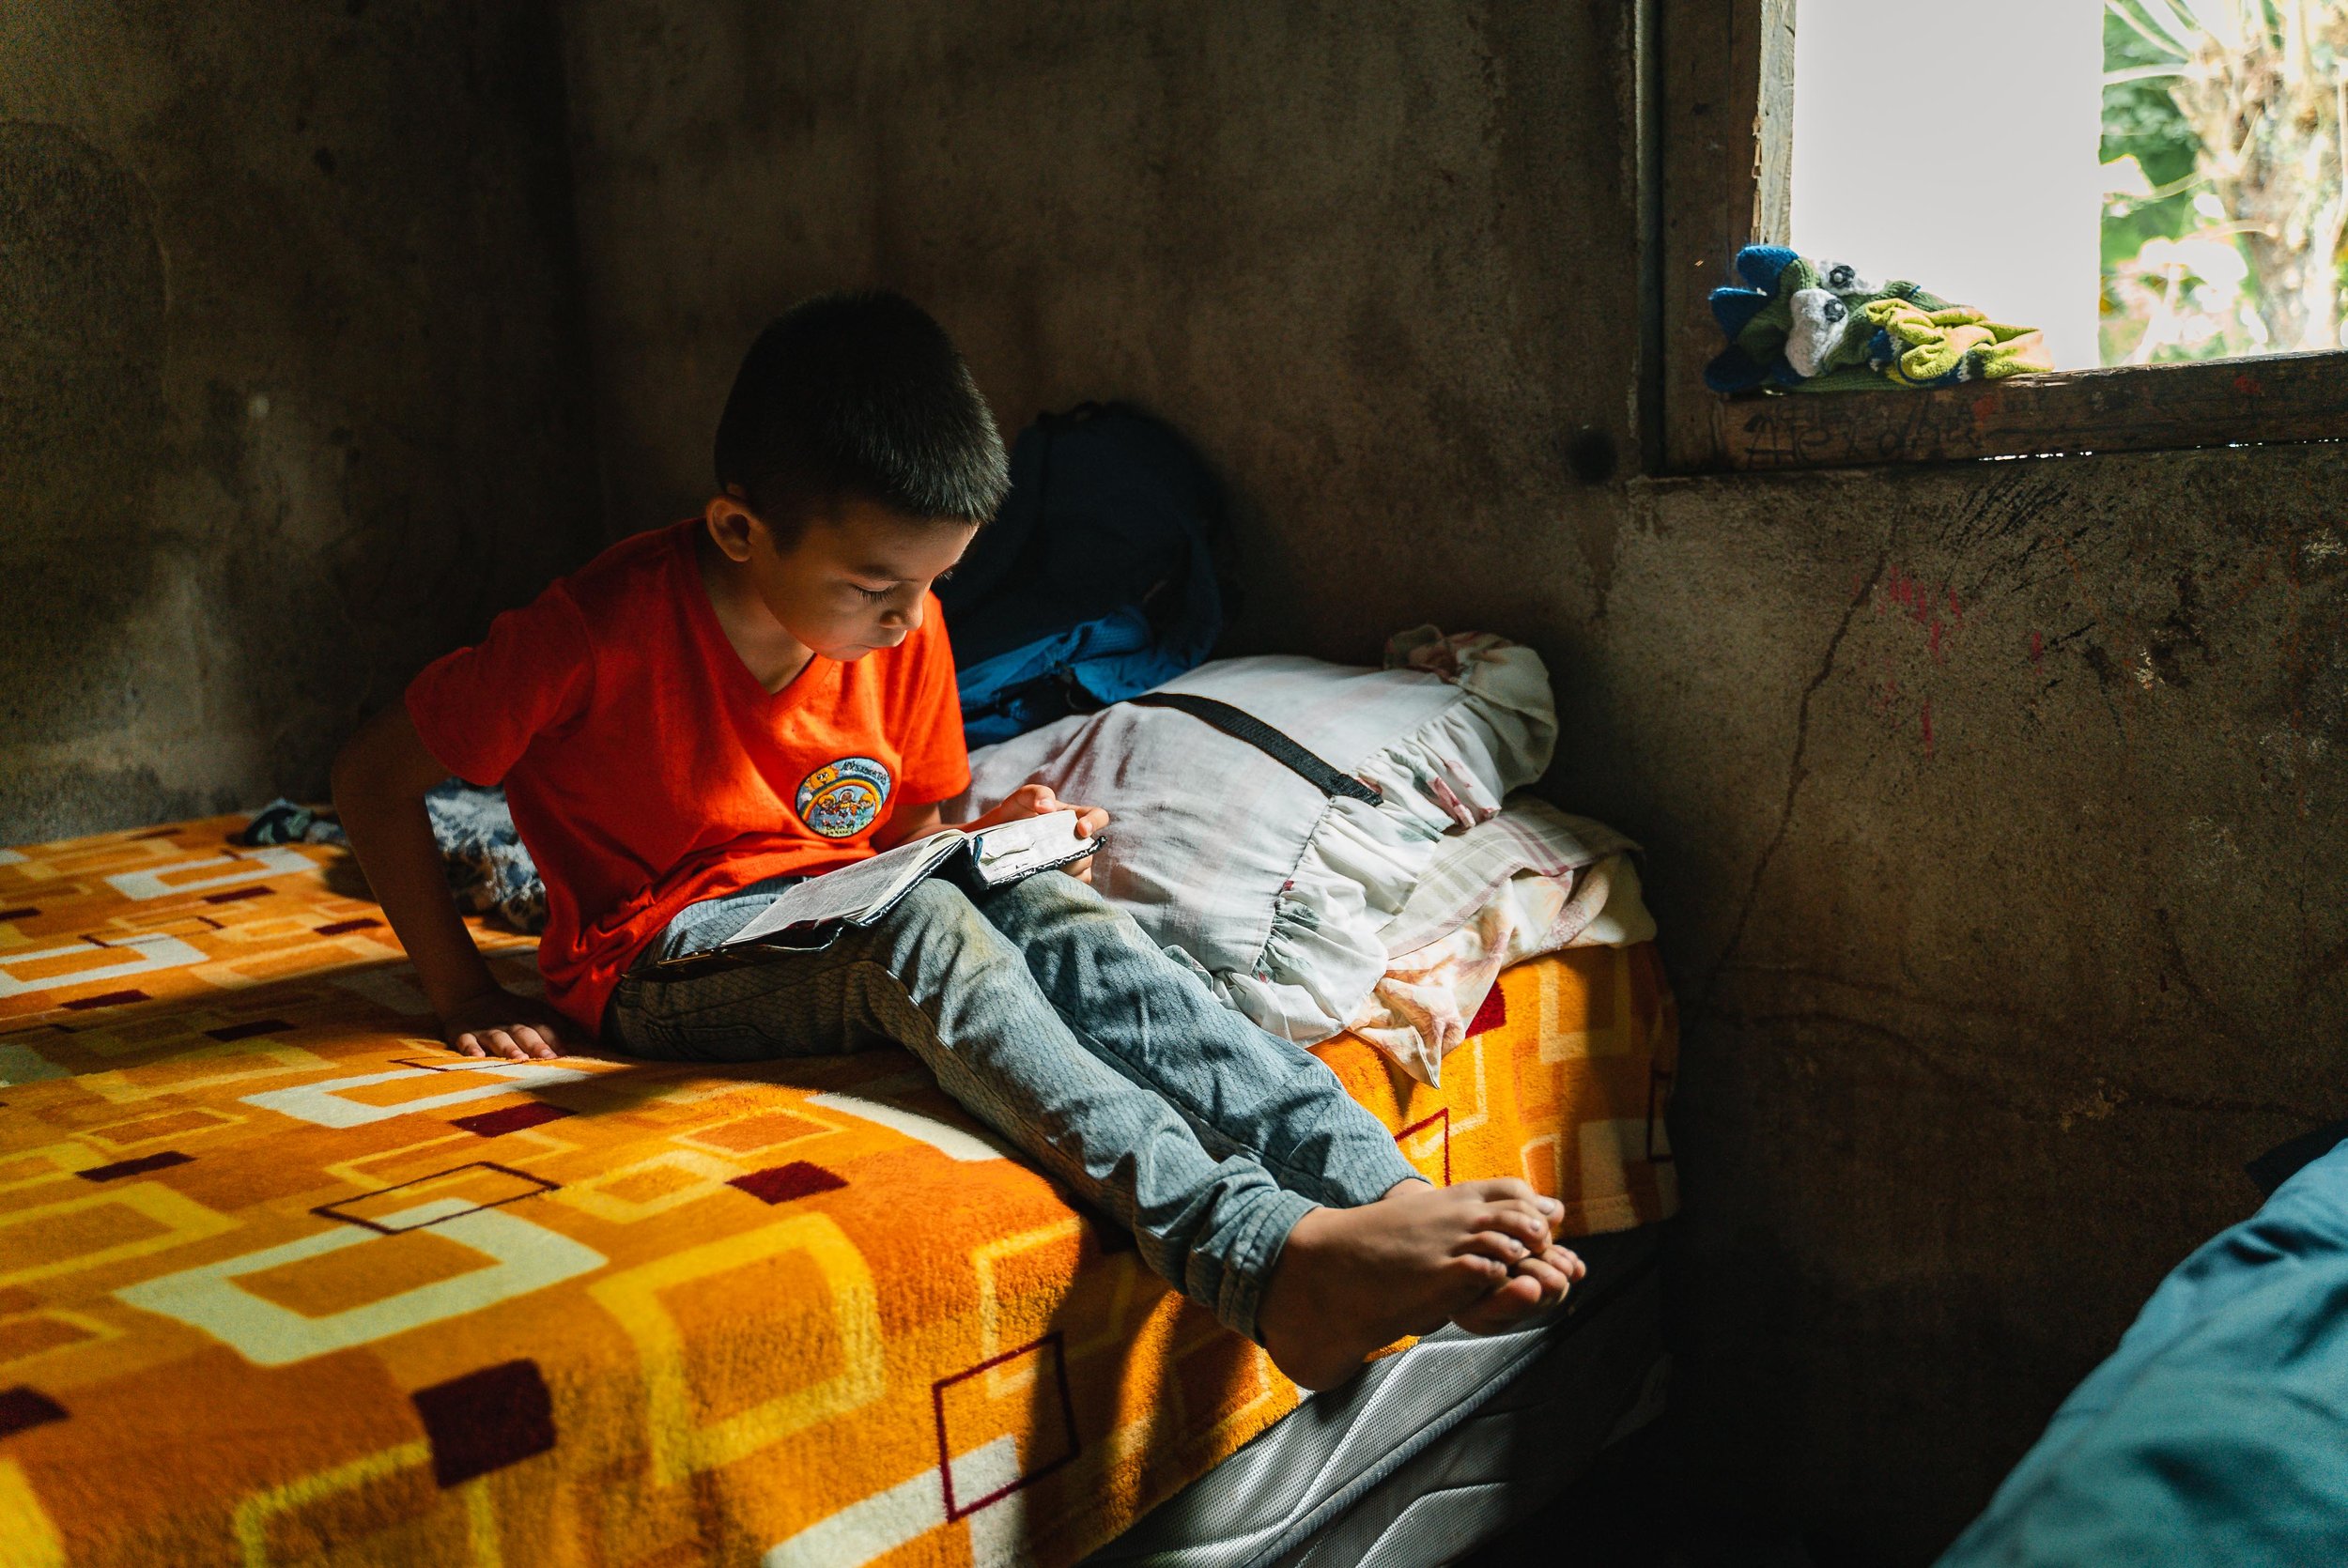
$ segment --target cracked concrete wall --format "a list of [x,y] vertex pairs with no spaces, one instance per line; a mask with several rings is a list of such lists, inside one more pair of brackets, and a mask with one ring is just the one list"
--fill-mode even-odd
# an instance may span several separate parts
[[2336,894],[2348,877],[2348,447],[2314,445],[1643,484],[1584,661],[1567,683],[1568,744],[1553,789],[1642,837],[1687,1028],[1676,1130],[1688,1223],[1676,1280],[1685,1395],[1708,1474],[1758,1508],[1787,1511],[1860,1562],[1925,1562],[1968,1520],[2070,1386],[2109,1348],[2165,1269],[2259,1201],[2243,1161],[2348,1109],[2348,917]]
[[2255,1202],[2239,1162],[2343,1106],[2340,804],[2344,453],[2321,447],[1587,486],[1569,476],[1566,447],[1586,426],[1629,445],[1635,286],[1622,6],[1172,4],[992,6],[570,0],[564,36],[610,521],[629,532],[697,504],[715,415],[740,347],[768,315],[812,288],[882,282],[926,300],[964,342],[1007,427],[1085,396],[1135,395],[1191,430],[1240,493],[1251,601],[1232,643],[1367,659],[1389,631],[1419,621],[1503,630],[1539,646],[1555,671],[1566,729],[1548,792],[1641,838],[1686,1025],[1678,1141],[1689,1222],[1673,1277],[1682,1400],[1707,1487],[1813,1530],[1830,1561],[1923,1562],[1955,1531],[2171,1262]]
[[592,548],[597,538],[555,27],[542,7],[377,0],[297,8],[137,0],[55,0],[0,11],[0,842],[19,842],[257,805],[277,792],[318,795],[332,752],[363,712],[393,698],[409,673]]

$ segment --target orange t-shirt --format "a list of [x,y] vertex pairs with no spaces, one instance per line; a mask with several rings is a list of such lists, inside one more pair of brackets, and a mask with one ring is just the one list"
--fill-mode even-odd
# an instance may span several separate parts
[[896,813],[958,794],[970,779],[951,655],[935,596],[906,641],[846,664],[816,656],[782,692],[767,694],[727,641],[701,578],[693,543],[703,524],[697,518],[620,542],[524,607],[499,615],[482,642],[435,660],[407,688],[406,707],[426,747],[454,773],[477,785],[504,785],[517,829],[548,885],[548,921],[538,956],[551,1003],[593,1031],[622,972],[683,906],[779,875],[818,871],[872,855],[872,836]]

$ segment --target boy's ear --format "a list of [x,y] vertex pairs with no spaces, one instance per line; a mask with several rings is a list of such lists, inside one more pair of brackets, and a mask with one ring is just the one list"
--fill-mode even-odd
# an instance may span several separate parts
[[744,499],[729,490],[712,496],[704,506],[704,519],[712,539],[727,557],[738,564],[749,560],[751,530],[761,525]]

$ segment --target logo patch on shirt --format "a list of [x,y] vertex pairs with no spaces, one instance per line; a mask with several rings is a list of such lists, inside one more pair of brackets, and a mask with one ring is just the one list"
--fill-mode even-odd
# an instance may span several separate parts
[[869,757],[853,756],[832,761],[810,774],[796,791],[796,807],[804,823],[816,834],[830,838],[851,838],[873,824],[890,793],[892,778],[885,765]]

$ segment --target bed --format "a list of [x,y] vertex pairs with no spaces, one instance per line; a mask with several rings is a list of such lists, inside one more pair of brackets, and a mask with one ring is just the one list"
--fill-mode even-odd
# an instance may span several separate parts
[[[802,1564],[1129,1561],[1145,1544],[1166,1562],[1434,1560],[1411,1544],[1446,1494],[1492,1514],[1518,1482],[1474,1478],[1569,1416],[1585,1449],[1637,1407],[1654,1357],[1650,1233],[1676,1201],[1661,1120],[1676,1043],[1673,1006],[1651,946],[1575,948],[1509,969],[1432,1089],[1347,1036],[1317,1049],[1431,1179],[1518,1174],[1562,1199],[1596,1266],[1574,1313],[1492,1342],[1443,1334],[1385,1355],[1348,1390],[1305,1403],[1260,1354],[1142,1269],[1130,1244],[1017,1162],[896,1052],[725,1071],[612,1058],[486,1064],[442,1053],[390,931],[332,849],[232,846],[236,818],[0,851],[0,1557],[12,1562]],[[529,940],[480,929],[493,969],[517,990],[536,984]]]

